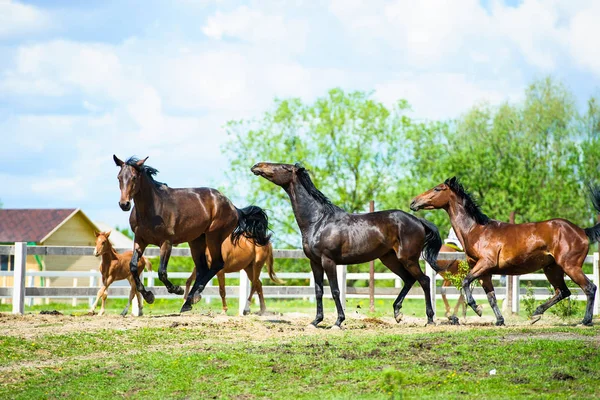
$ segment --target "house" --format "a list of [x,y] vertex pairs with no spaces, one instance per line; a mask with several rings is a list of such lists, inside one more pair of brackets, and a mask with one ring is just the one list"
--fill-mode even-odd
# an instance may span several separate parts
[[[92,222],[81,209],[0,209],[0,244],[13,244],[17,242],[26,242],[30,245],[51,246],[95,246],[95,231],[102,231],[110,229],[106,224]],[[26,270],[65,271],[87,271],[98,268],[100,260],[93,256],[34,256],[28,255],[27,260]],[[73,278],[51,278],[47,281],[36,277],[34,286],[74,286]],[[133,248],[133,241],[114,229],[109,238],[115,247]],[[0,269],[4,271],[13,269],[14,256],[0,256]],[[0,280],[0,286],[12,286],[12,278],[3,276]],[[89,286],[89,280],[84,280],[80,278],[76,286]]]

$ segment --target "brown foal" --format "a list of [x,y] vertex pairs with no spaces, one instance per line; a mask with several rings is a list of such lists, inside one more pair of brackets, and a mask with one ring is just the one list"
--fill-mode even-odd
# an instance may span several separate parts
[[[133,298],[136,295],[139,306],[139,315],[143,315],[143,303],[139,292],[137,291],[135,282],[130,271],[130,264],[133,252],[129,251],[119,255],[112,246],[109,240],[110,231],[105,232],[96,232],[96,243],[94,253],[95,256],[103,258],[99,268],[102,275],[102,286],[97,293],[97,297],[89,313],[93,313],[100,298],[102,298],[101,310],[98,315],[103,315],[105,310],[105,303],[107,296],[108,287],[115,281],[126,279],[130,282],[131,288],[128,303],[120,315],[124,316],[127,314]],[[138,263],[138,274],[141,275],[145,267],[150,271],[152,270],[151,264],[145,257],[141,257]]]
[[[217,273],[219,287],[219,291],[222,301],[223,312],[226,313],[228,309],[226,301],[225,278],[225,273],[229,273],[238,272],[244,270],[252,284],[251,291],[246,303],[244,311],[244,315],[250,314],[250,303],[255,291],[258,294],[260,303],[260,316],[266,312],[266,307],[260,279],[261,270],[265,263],[267,264],[268,272],[270,279],[278,284],[284,284],[276,276],[273,269],[273,250],[271,242],[264,246],[257,245],[251,240],[242,235],[237,244],[233,244],[230,236],[223,242],[221,250],[225,264],[224,268]],[[196,276],[195,268],[186,282],[184,298],[187,298],[190,287]],[[206,255],[210,266],[210,254],[207,252]],[[195,303],[202,297],[198,295],[194,299]]]
[[[584,292],[587,297],[587,306],[582,325],[592,325],[592,309],[597,286],[589,280],[582,270],[582,265],[588,253],[589,245],[600,239],[600,223],[591,228],[583,229],[564,219],[553,219],[541,222],[514,224],[493,220],[483,214],[476,203],[465,190],[457,179],[453,177],[414,198],[410,206],[413,211],[424,209],[445,209],[449,215],[452,226],[464,249],[471,269],[463,281],[463,287],[468,305],[481,317],[482,309],[475,302],[469,284],[479,278],[497,319],[496,325],[504,325],[504,321],[497,304],[492,283],[492,274],[520,275],[531,273],[541,268],[555,290],[555,295],[536,309],[532,317],[532,323],[538,321],[543,313],[550,307],[571,294],[565,283],[564,274],[568,275]],[[591,187],[593,205],[600,213],[600,190]]]

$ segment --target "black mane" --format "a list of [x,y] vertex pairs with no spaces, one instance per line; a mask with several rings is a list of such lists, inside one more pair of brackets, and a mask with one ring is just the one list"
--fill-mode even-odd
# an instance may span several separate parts
[[341,208],[335,205],[321,192],[317,189],[311,179],[309,174],[307,170],[299,164],[296,164],[297,170],[297,175],[301,184],[309,194],[314,199],[319,203],[324,206],[324,209],[332,213],[338,211],[343,211]]
[[444,182],[448,187],[462,199],[467,213],[480,225],[486,225],[491,219],[481,211],[479,206],[477,203],[465,189],[456,177],[448,179]]
[[154,177],[159,171],[152,167],[142,163],[142,166],[138,166],[139,159],[135,156],[131,156],[124,164],[131,166],[137,170],[138,172],[143,173],[156,187],[168,186],[167,184],[155,180]]

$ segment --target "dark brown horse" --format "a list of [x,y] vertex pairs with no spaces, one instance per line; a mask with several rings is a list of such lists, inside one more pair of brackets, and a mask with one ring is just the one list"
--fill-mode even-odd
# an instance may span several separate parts
[[[530,273],[542,269],[555,290],[555,295],[535,310],[531,321],[535,323],[548,308],[571,294],[565,283],[565,273],[582,288],[587,297],[587,306],[582,325],[592,325],[592,310],[596,287],[582,271],[582,265],[588,252],[590,244],[598,241],[600,234],[600,224],[590,228],[583,229],[564,219],[555,219],[533,223],[513,224],[492,220],[482,213],[477,204],[464,189],[454,176],[415,198],[409,207],[415,211],[422,209],[443,209],[448,212],[452,225],[465,251],[471,269],[462,283],[468,305],[481,317],[481,306],[477,306],[469,286],[475,279],[479,279],[497,319],[496,325],[504,325],[504,321],[497,304],[492,283],[492,274],[520,275]],[[600,213],[600,192],[592,188],[592,199],[595,207]]]
[[258,163],[251,168],[252,172],[282,187],[289,195],[295,216],[301,232],[304,252],[309,259],[314,276],[317,308],[316,318],[311,324],[317,326],[323,319],[323,306],[322,302],[324,271],[327,275],[338,314],[334,327],[339,327],[345,318],[343,306],[341,304],[336,272],[336,265],[356,264],[363,263],[379,258],[388,268],[402,278],[405,284],[394,304],[394,314],[397,321],[401,320],[402,316],[400,312],[404,298],[417,279],[425,292],[426,310],[429,323],[433,323],[434,314],[429,293],[430,280],[422,271],[419,264],[419,257],[422,252],[426,261],[437,268],[436,259],[442,243],[438,230],[432,223],[398,210],[391,210],[362,214],[350,214],[330,202],[313,184],[307,171],[299,165],[264,163]]
[[[137,263],[147,246],[151,244],[160,246],[160,263],[158,275],[170,293],[182,295],[185,291],[179,286],[174,285],[167,279],[167,266],[173,245],[185,242],[189,243],[192,258],[196,267],[196,280],[181,309],[182,312],[191,310],[195,292],[201,293],[206,285],[224,266],[221,247],[224,240],[231,234],[235,244],[243,234],[259,245],[265,245],[269,243],[267,216],[261,208],[252,206],[239,210],[224,196],[217,190],[210,188],[172,188],[153,179],[158,170],[144,164],[147,159],[139,160],[133,157],[124,162],[113,155],[115,163],[120,169],[118,176],[121,193],[119,205],[123,211],[130,211],[132,198],[135,204],[130,216],[130,224],[134,237],[134,253],[129,267],[135,280],[137,289],[148,303],[154,302],[154,293],[145,289],[138,276]],[[206,249],[210,253],[212,261],[209,269],[206,257]]]

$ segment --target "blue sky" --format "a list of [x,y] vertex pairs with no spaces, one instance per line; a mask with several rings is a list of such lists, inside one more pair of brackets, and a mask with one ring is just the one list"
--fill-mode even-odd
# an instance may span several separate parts
[[22,1],[0,0],[0,199],[6,208],[29,207],[81,207],[92,219],[125,226],[128,218],[117,206],[119,195],[112,153],[124,158],[131,155],[150,156],[148,163],[161,170],[158,178],[174,187],[220,185],[228,162],[219,149],[227,138],[222,126],[230,119],[259,117],[272,103],[273,98],[295,96],[310,101],[333,87],[374,91],[376,99],[389,103],[401,98],[409,100],[414,118],[453,118],[478,102],[519,101],[528,82],[549,75],[563,81],[576,95],[581,107],[589,96],[600,93],[600,54],[596,42],[600,34],[600,2],[589,0],[458,1],[424,0],[418,2],[402,0],[256,1],[245,2],[208,0],[140,1]]

